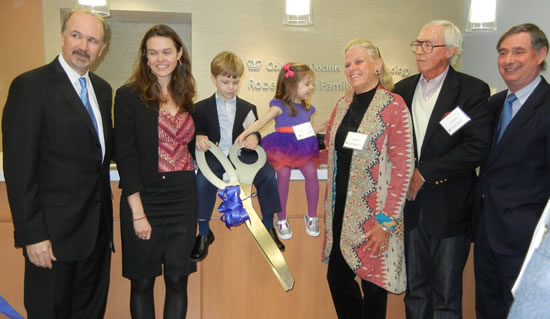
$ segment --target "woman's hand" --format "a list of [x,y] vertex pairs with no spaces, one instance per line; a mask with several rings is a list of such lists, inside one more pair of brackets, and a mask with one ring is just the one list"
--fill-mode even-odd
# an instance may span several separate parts
[[145,240],[149,240],[151,237],[152,229],[145,213],[139,192],[137,192],[132,194],[127,197],[128,203],[132,212],[133,224],[136,236],[140,239]]
[[196,139],[195,146],[199,151],[205,152],[209,150],[210,146],[209,140],[207,136],[205,135],[197,135]]
[[140,239],[144,240],[148,240],[151,238],[152,230],[152,229],[148,220],[146,216],[143,216],[143,218],[133,219],[133,224],[136,236]]
[[368,241],[364,249],[367,249],[371,251],[371,257],[376,257],[380,255],[386,251],[388,245],[389,239],[389,231],[385,231],[376,221],[374,227],[368,231],[365,235]]

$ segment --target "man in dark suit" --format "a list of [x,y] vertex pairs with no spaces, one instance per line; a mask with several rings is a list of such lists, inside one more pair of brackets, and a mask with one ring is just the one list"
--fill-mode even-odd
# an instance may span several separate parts
[[511,289],[518,275],[536,225],[550,195],[550,86],[540,74],[546,65],[545,60],[548,50],[549,43],[543,31],[533,24],[522,24],[511,28],[502,35],[497,45],[499,71],[508,88],[491,97],[489,104],[490,113],[493,118],[493,140],[488,157],[481,167],[475,198],[476,235],[475,240],[474,261],[476,284],[476,306],[477,318],[505,318],[513,299]]
[[111,116],[112,90],[108,83],[87,70],[105,48],[107,26],[102,18],[90,12],[81,10],[68,13],[64,20],[61,35],[61,55],[49,64],[22,74],[13,80],[4,110],[2,122],[5,179],[15,231],[15,245],[24,248],[25,266],[24,301],[29,318],[103,318],[107,299],[112,241],[112,207],[109,177],[109,165],[111,154]]
[[486,105],[489,94],[489,87],[480,80],[454,70],[451,66],[460,55],[462,44],[462,35],[455,25],[447,21],[432,21],[424,26],[411,46],[416,58],[419,73],[396,83],[394,92],[402,96],[410,109],[412,115],[415,147],[415,168],[408,192],[404,210],[406,263],[407,267],[407,289],[405,300],[407,318],[462,318],[462,273],[469,252],[470,242],[468,231],[471,224],[471,210],[474,184],[476,179],[475,169],[485,157],[490,141],[489,119]]

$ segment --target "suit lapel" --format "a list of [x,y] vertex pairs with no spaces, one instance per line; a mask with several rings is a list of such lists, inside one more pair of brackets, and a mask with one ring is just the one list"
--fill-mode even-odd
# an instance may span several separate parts
[[422,150],[421,154],[424,154],[424,147],[429,144],[429,141],[445,114],[452,111],[457,106],[453,104],[459,91],[458,83],[455,72],[450,66],[448,73],[443,83],[427,126],[422,146]]
[[[538,108],[542,105],[543,99],[549,89],[549,85],[543,78],[537,87],[528,98],[515,115],[510,122],[503,135],[499,143],[495,145],[495,146],[492,158],[498,157],[499,153],[502,152],[515,134],[521,128],[535,115]],[[499,106],[501,111],[504,103],[504,99]],[[500,120],[500,115],[495,126],[497,127]]]
[[68,107],[83,121],[93,135],[97,138],[97,134],[89,115],[84,106],[68,77],[56,58],[52,63],[53,71],[52,82],[55,87],[63,98],[67,103]]

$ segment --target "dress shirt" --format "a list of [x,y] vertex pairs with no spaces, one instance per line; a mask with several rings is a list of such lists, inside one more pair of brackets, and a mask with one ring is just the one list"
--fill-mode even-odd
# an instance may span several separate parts
[[424,100],[427,100],[441,87],[444,80],[445,79],[449,69],[449,67],[447,67],[445,71],[434,79],[428,80],[424,77],[424,74],[421,74],[420,81],[420,83],[422,87],[422,92]]
[[102,154],[102,159],[104,159],[105,153],[105,141],[104,136],[103,125],[100,111],[99,107],[93,86],[89,77],[89,72],[87,72],[82,76],[71,67],[68,64],[63,58],[62,54],[59,54],[58,59],[62,67],[67,75],[75,90],[78,96],[80,96],[81,88],[79,79],[82,77],[86,78],[86,84],[88,92],[88,96],[90,104],[92,108],[93,113],[97,123],[99,141],[101,146]]
[[233,144],[233,129],[236,112],[236,95],[231,99],[227,101],[220,97],[216,94],[216,104],[220,129],[220,141],[218,147],[223,151],[226,156],[229,154],[229,150]]
[[512,106],[512,119],[517,113],[520,109],[523,104],[524,104],[531,94],[536,88],[540,82],[541,80],[540,74],[531,82],[516,92],[512,92],[508,89],[506,100],[511,93],[515,94],[517,98],[513,103]]

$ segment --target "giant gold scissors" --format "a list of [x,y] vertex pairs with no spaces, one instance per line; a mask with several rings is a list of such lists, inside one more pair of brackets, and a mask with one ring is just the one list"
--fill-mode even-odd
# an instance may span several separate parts
[[209,151],[217,158],[228,175],[229,181],[225,182],[217,177],[212,171],[206,162],[205,153],[197,149],[196,154],[197,163],[203,174],[207,179],[211,183],[221,190],[225,189],[232,186],[240,186],[240,192],[239,196],[243,207],[246,211],[249,219],[244,222],[269,265],[285,291],[288,291],[293,288],[294,280],[283,256],[255,211],[252,204],[252,186],[254,178],[257,173],[263,166],[266,160],[266,156],[265,152],[261,146],[257,146],[255,150],[258,154],[258,158],[256,162],[252,164],[243,163],[238,157],[239,145],[235,144],[231,147],[229,155],[231,163],[219,148],[211,142]]

